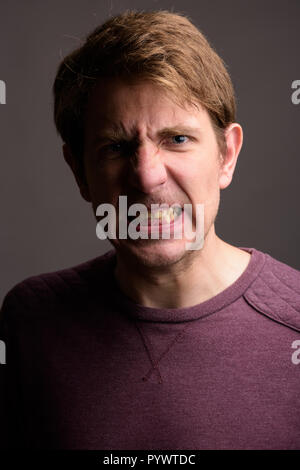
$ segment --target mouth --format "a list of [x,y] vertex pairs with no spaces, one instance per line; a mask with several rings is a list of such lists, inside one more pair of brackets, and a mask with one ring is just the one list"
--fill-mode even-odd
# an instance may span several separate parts
[[[137,229],[140,227],[161,226],[165,226],[174,224],[174,222],[182,216],[183,211],[182,207],[178,205],[178,206],[167,208],[166,209],[162,208],[158,210],[152,211],[148,209],[147,214],[141,214],[139,217],[141,223],[137,225]],[[128,216],[128,222],[130,222],[138,217],[137,215],[133,216]]]

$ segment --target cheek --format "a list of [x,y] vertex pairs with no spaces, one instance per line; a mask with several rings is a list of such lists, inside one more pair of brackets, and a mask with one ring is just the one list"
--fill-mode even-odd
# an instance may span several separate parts
[[200,202],[204,202],[208,199],[215,198],[219,192],[219,186],[218,182],[219,178],[219,173],[218,166],[213,162],[209,163],[206,161],[194,159],[186,161],[177,165],[176,168],[177,181],[181,183],[181,185],[192,200],[196,199]]

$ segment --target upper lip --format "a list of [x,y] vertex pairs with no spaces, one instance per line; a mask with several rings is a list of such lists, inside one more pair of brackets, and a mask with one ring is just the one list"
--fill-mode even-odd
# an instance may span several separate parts
[[[148,210],[147,213],[148,217],[160,211],[160,208],[153,211],[153,214],[150,207],[146,206]],[[136,217],[144,214],[138,214],[134,215],[129,215],[126,217],[131,218],[136,218]],[[177,207],[181,207],[179,208],[183,209],[182,206],[177,205],[176,207],[175,205],[175,209]]]
[[[157,205],[159,206],[158,209],[162,209],[166,208],[167,209],[173,207],[183,207],[183,205],[178,203],[173,203],[169,204],[164,202],[165,203],[159,202],[156,203],[154,202],[149,205],[149,204],[140,203],[140,202],[137,204],[141,204],[146,207],[148,211],[151,211],[152,209],[151,205]],[[136,204],[138,203],[133,203]],[[159,207],[162,206],[164,207]],[[132,203],[131,205],[133,205]],[[130,205],[129,206],[130,208]]]

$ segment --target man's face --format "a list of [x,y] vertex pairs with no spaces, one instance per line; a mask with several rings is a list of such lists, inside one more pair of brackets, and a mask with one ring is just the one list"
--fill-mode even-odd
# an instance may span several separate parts
[[[114,79],[99,82],[89,98],[86,116],[84,161],[86,174],[88,199],[91,200],[95,212],[99,204],[109,203],[115,206],[118,215],[118,201],[120,195],[126,195],[128,207],[134,203],[141,203],[150,208],[153,203],[171,205],[175,203],[180,205],[191,204],[193,209],[193,227],[195,231],[195,214],[196,204],[204,204],[204,231],[205,237],[213,227],[219,204],[220,190],[220,153],[214,131],[207,111],[200,106],[183,108],[177,105],[169,94],[150,82],[135,82],[129,83]],[[129,259],[134,258],[144,265],[151,266],[169,265],[180,260],[189,254],[185,247],[187,240],[183,235],[182,239],[143,239],[133,240],[129,238],[110,240],[118,252]]]

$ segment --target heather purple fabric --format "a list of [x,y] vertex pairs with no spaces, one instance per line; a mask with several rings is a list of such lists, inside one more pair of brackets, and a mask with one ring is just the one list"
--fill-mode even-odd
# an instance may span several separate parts
[[0,365],[1,381],[1,447],[38,449],[169,450],[206,449],[300,449],[300,272],[254,248],[242,248],[252,254],[247,268],[235,283],[213,298],[189,308],[171,309],[156,309],[137,305],[121,292],[114,279],[115,251],[69,269],[28,278],[14,287],[5,298],[1,313],[1,337],[6,343],[6,365]]

